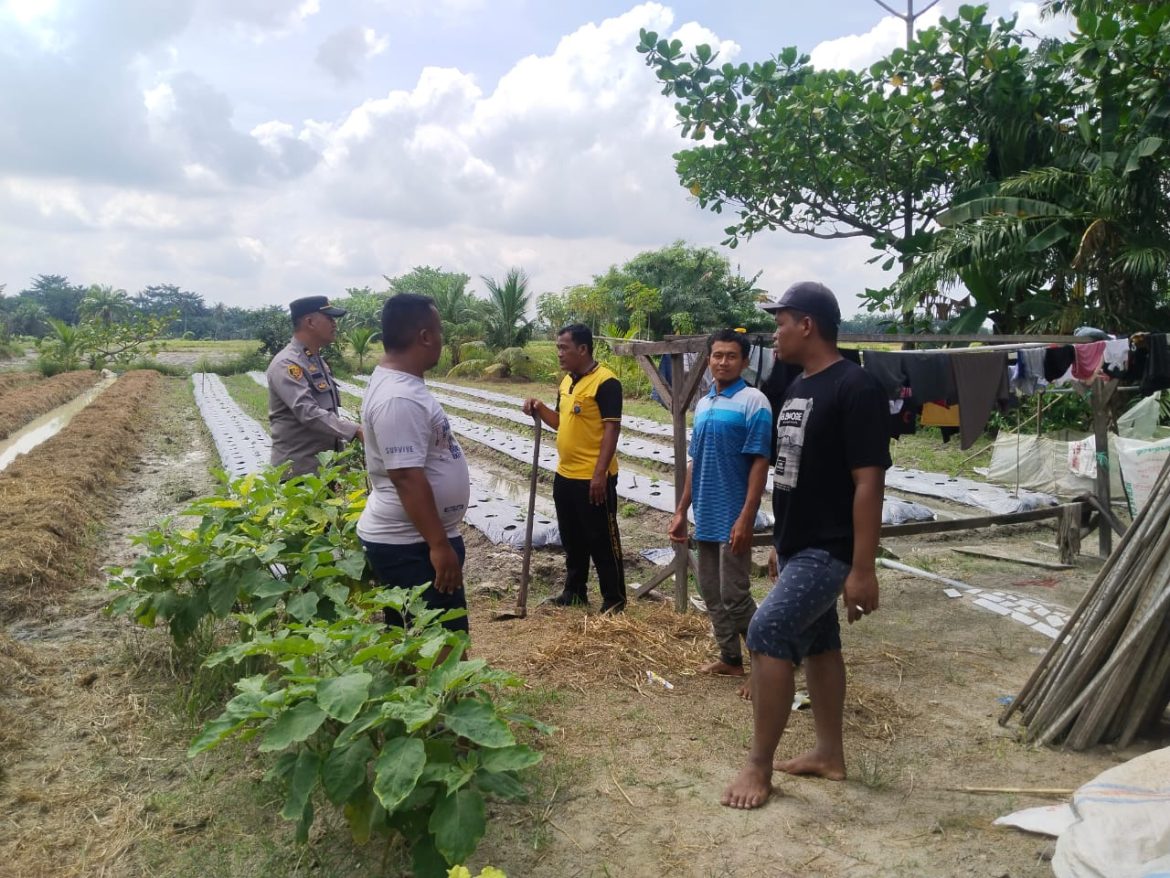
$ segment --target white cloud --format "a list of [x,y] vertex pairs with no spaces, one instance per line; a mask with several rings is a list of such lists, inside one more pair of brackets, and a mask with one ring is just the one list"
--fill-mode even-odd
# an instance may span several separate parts
[[0,12],[12,16],[16,21],[26,25],[50,17],[56,12],[58,4],[55,0],[6,0],[0,7]]
[[271,38],[281,38],[304,28],[308,20],[320,12],[320,0],[202,0],[203,7],[202,11],[210,20],[227,23],[236,28],[256,42],[263,42]]
[[[413,89],[392,92],[382,99],[367,101],[334,126],[314,126],[312,137],[324,139],[329,174],[326,189],[334,208],[343,214],[437,227],[457,222],[509,234],[568,238],[601,234],[642,241],[684,236],[701,228],[701,215],[689,210],[663,215],[663,202],[685,207],[685,197],[672,170],[670,155],[680,146],[669,102],[661,96],[655,79],[633,49],[641,27],[667,32],[674,15],[660,4],[646,3],[621,16],[584,26],[562,39],[550,55],[524,57],[503,75],[492,92],[484,93],[474,77],[454,69],[425,68]],[[689,42],[715,42],[724,57],[733,58],[739,47],[694,24],[684,24],[671,35]]]
[[16,25],[44,51],[57,52],[63,48],[61,36],[56,29],[56,18],[59,10],[57,0],[8,0],[0,4],[0,23],[6,18]]
[[[859,70],[869,66],[887,55],[894,49],[906,44],[906,27],[904,21],[894,16],[885,16],[866,33],[850,35],[820,43],[810,52],[811,64],[819,69],[846,69]],[[922,15],[915,23],[915,31],[937,25],[942,15],[942,6],[936,6]]]
[[379,0],[380,4],[397,12],[414,18],[431,17],[436,18],[447,27],[462,25],[468,22],[473,14],[487,6],[487,0]]
[[[351,85],[361,70],[319,55],[333,36],[344,33],[351,58],[367,59],[385,50],[389,22],[331,31],[312,3],[204,0],[139,26],[137,38],[122,38],[109,58],[69,77],[46,55],[29,55],[43,91],[22,97],[1,88],[29,67],[0,63],[0,112],[19,121],[0,141],[0,219],[7,246],[0,253],[0,281],[51,271],[131,289],[158,282],[174,282],[230,304],[260,304],[369,284],[424,263],[497,277],[514,264],[527,269],[538,292],[580,282],[645,250],[682,238],[701,245],[719,241],[728,219],[700,211],[678,183],[671,155],[689,144],[679,138],[672,103],[634,49],[641,26],[684,41],[713,43],[726,61],[737,58],[739,46],[695,22],[677,23],[671,9],[651,1],[613,18],[580,26],[543,53],[520,58],[494,82],[453,67],[423,67],[405,86],[304,119],[290,99],[281,113],[259,83],[239,82],[215,64],[223,49],[200,56],[179,35],[193,13],[204,27],[214,12],[221,41],[224,21],[246,40],[301,29],[307,33],[279,44],[290,65],[318,50],[319,62],[350,87],[326,90],[338,104],[362,87]],[[750,275],[764,268],[763,286],[779,290],[800,277],[818,277],[841,292],[848,312],[850,286],[877,274],[863,265],[871,253],[862,243],[816,244],[778,234],[763,234],[730,255]],[[73,125],[47,131],[37,114],[49,86],[87,135],[78,144]],[[86,57],[98,57],[106,33],[90,22],[84,45]],[[276,40],[248,51],[274,52]]]
[[390,40],[385,36],[379,36],[373,28],[354,25],[334,32],[323,41],[318,48],[315,60],[317,64],[327,71],[337,82],[345,82],[359,78],[362,63],[384,52],[388,46]]
[[165,119],[171,116],[175,109],[175,102],[174,93],[169,83],[163,82],[143,91],[143,102],[150,116],[160,119]]
[[1065,39],[1069,37],[1076,29],[1075,21],[1066,15],[1042,17],[1040,3],[1015,0],[1010,5],[1010,13],[1018,16],[1016,29],[1033,34],[1043,39],[1047,37]]

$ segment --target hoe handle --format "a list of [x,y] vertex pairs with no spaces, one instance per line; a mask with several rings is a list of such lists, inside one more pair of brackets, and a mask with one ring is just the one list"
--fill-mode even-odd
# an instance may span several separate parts
[[526,611],[530,572],[533,536],[535,503],[539,470],[539,457],[542,432],[542,425],[538,414],[533,414],[535,433],[534,450],[531,470],[522,571],[521,579],[517,601],[517,609],[522,614]]

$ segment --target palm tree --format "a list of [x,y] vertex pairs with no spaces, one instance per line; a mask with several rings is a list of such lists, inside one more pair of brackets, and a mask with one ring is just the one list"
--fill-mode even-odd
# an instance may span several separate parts
[[364,326],[358,326],[341,333],[342,340],[352,349],[354,354],[358,359],[358,366],[359,372],[364,371],[364,357],[369,354],[371,346],[380,334],[377,330]]
[[59,366],[61,371],[71,371],[79,368],[81,355],[85,342],[85,334],[81,327],[72,325],[51,317],[47,319],[53,333],[53,337],[47,337],[37,344],[45,351],[46,357],[54,366]]
[[125,291],[104,285],[92,285],[86,293],[79,307],[79,316],[83,319],[91,320],[107,326],[128,315],[131,309],[131,301]]
[[483,329],[481,320],[482,302],[477,300],[466,289],[467,275],[447,275],[444,282],[435,284],[430,293],[442,321],[445,338],[449,345],[452,367],[460,362],[460,347],[463,342],[469,341],[482,335]]
[[489,292],[488,304],[490,308],[487,319],[487,342],[496,349],[523,346],[531,336],[534,323],[527,318],[530,295],[528,291],[529,279],[523,269],[513,267],[508,271],[502,284],[492,278],[481,276]]
[[1170,238],[1160,220],[1168,206],[1144,167],[1130,163],[1126,153],[1105,157],[1082,152],[1069,166],[1037,168],[1003,181],[992,192],[961,201],[938,217],[943,226],[926,255],[893,286],[908,302],[925,289],[963,285],[974,295],[975,306],[952,327],[956,331],[971,331],[989,317],[999,332],[1055,330],[1066,334],[1082,322],[1135,329],[1157,324],[1159,291],[1170,269]]

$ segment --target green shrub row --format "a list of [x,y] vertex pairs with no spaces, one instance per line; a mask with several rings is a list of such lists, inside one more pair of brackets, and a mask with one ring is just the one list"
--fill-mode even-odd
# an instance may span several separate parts
[[[467,634],[447,630],[441,623],[465,612],[426,609],[421,592],[372,587],[355,527],[366,499],[364,479],[354,451],[325,455],[320,473],[281,481],[282,470],[270,470],[231,480],[221,473],[215,494],[195,501],[183,514],[199,521],[190,529],[166,522],[135,539],[146,551],[128,567],[110,569],[110,586],[117,593],[107,610],[147,626],[165,624],[178,647],[212,641],[208,629],[228,640],[203,660],[205,668],[235,668],[235,694],[196,736],[188,751],[192,758],[236,736],[256,743],[258,751],[277,755],[267,776],[285,787],[279,816],[296,824],[297,839],[306,841],[318,806],[340,809],[356,843],[396,834],[407,841],[417,878],[439,878],[471,856],[485,831],[488,799],[521,800],[526,794],[521,772],[540,761],[540,753],[515,737],[518,730],[548,731],[539,721],[509,711],[500,693],[522,683],[517,677],[466,657]],[[406,620],[402,626],[387,626],[382,619],[387,608]]]

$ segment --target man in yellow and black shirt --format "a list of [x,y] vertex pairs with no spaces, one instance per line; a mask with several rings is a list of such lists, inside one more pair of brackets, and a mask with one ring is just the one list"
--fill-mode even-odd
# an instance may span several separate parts
[[597,571],[602,600],[601,613],[620,612],[627,602],[618,523],[616,486],[618,466],[615,454],[619,437],[622,405],[622,386],[610,370],[593,360],[593,332],[583,324],[571,324],[560,331],[556,343],[559,365],[567,373],[560,385],[555,409],[532,397],[522,404],[525,414],[537,414],[545,424],[557,430],[558,465],[554,479],[554,500],[562,545],[566,552],[566,579],[563,593],[549,602],[563,606],[588,604],[586,588],[590,558]]

